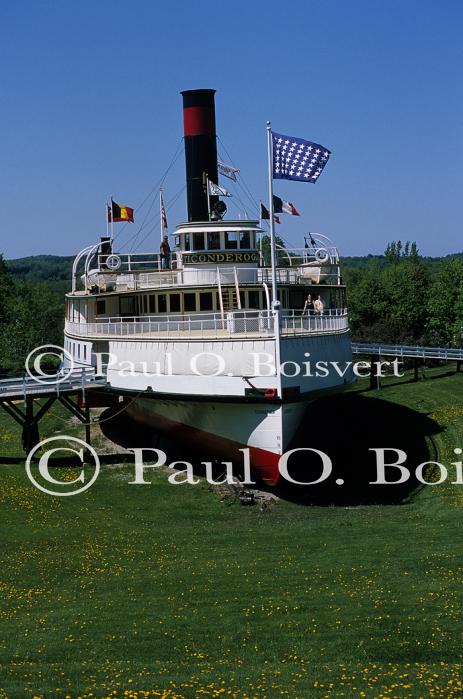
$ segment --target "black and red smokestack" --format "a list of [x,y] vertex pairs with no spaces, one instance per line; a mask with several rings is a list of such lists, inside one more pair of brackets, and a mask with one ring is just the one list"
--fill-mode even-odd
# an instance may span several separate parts
[[[218,183],[215,113],[214,90],[210,89],[182,91],[183,107],[187,197],[188,221],[208,221],[208,207],[207,196],[204,185],[204,172],[212,182]],[[212,208],[216,202],[218,197],[210,197]]]

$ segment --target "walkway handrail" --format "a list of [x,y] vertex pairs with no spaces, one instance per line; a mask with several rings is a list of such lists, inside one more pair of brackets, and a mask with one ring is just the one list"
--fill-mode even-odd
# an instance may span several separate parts
[[49,377],[39,376],[37,377],[40,381],[26,375],[0,380],[0,399],[5,398],[12,400],[17,399],[21,399],[28,395],[36,393],[59,394],[66,391],[74,391],[91,384],[105,384],[106,382],[103,378],[96,375],[95,367],[90,366],[74,368],[63,380],[63,374],[51,375]]
[[370,343],[352,342],[352,352],[356,354],[365,354],[374,355],[393,356],[409,358],[413,358],[417,357],[424,358],[463,360],[463,348],[436,347],[416,345],[396,345],[377,343]]

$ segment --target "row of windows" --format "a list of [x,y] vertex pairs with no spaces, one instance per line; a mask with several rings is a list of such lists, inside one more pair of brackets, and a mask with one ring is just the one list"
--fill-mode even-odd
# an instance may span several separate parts
[[85,363],[87,362],[87,345],[79,342],[75,342],[70,340],[66,338],[65,341],[64,348],[74,359],[78,361],[80,360]]
[[[198,292],[173,293],[120,297],[119,302],[119,311],[121,316],[135,316],[143,314],[153,314],[193,312],[198,311],[211,311],[220,310],[220,303],[217,291],[206,291]],[[240,293],[240,300],[243,308],[262,308],[262,292],[256,290],[242,291]],[[96,304],[96,316],[102,316],[107,314],[107,299],[97,299]],[[223,292],[228,293],[229,289]]]
[[72,322],[80,322],[81,317],[85,317],[86,307],[86,301],[77,299],[74,299],[67,302],[66,307],[66,319]]
[[[124,316],[132,316],[156,314],[194,312],[199,311],[216,311],[220,310],[218,291],[197,291],[180,293],[176,292],[159,294],[146,294],[135,296],[119,296],[119,315]],[[316,298],[316,292],[306,288],[299,287],[294,289],[282,289],[278,291],[278,296],[283,308],[294,309],[302,309],[308,293],[312,293],[312,298]],[[267,301],[266,296],[262,290],[240,290],[241,307],[248,309],[260,309],[267,308]],[[323,294],[323,300],[327,308],[342,308],[345,304],[343,291],[339,289],[324,289]],[[116,314],[116,310],[108,307],[108,300],[100,298],[96,302],[96,316]],[[229,294],[229,301],[234,301],[234,289],[223,289],[222,295]],[[229,305],[225,301],[224,306]]]
[[[242,231],[240,232],[197,232],[184,234],[184,244],[183,248],[185,251],[216,250],[247,250],[251,249],[251,233],[248,231]],[[252,233],[252,243],[254,248],[254,241],[255,237]]]

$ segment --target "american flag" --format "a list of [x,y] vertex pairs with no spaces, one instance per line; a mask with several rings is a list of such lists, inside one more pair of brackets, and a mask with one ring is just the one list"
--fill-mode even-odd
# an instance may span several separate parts
[[314,143],[300,138],[283,135],[272,132],[273,148],[273,177],[276,179],[285,179],[315,183],[329,159],[331,152],[320,144]]
[[168,229],[167,219],[166,214],[165,206],[164,205],[162,193],[160,197],[161,207],[162,229]]

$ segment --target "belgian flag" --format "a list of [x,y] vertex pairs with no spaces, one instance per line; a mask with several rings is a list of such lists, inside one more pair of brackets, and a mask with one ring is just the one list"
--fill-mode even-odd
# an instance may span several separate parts
[[108,222],[125,222],[134,223],[134,209],[126,206],[120,205],[115,202],[111,198],[111,207],[108,206]]

